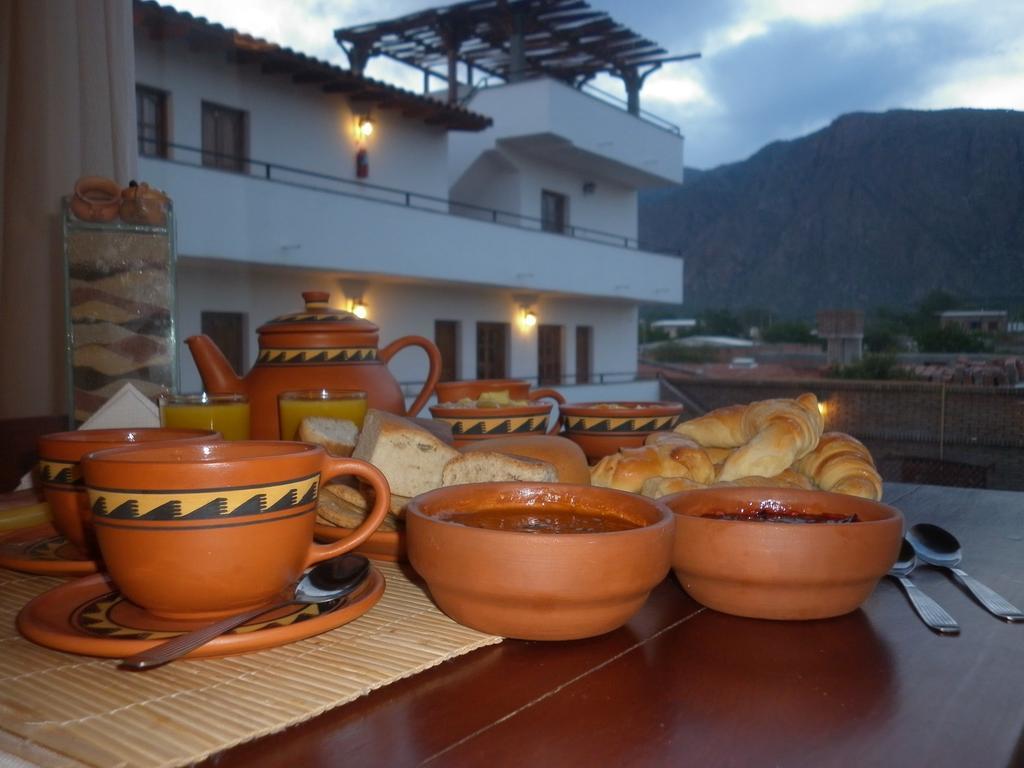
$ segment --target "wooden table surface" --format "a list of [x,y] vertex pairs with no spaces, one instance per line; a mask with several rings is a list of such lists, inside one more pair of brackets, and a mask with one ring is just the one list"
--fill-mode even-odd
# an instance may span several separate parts
[[[703,608],[684,593],[673,576],[660,585],[640,613],[620,630],[589,640],[558,643],[507,641],[446,663],[287,730],[214,756],[206,765],[357,766],[663,766],[674,765],[869,766],[1000,766],[1024,764],[1024,624],[1008,625],[987,613],[941,571],[921,566],[911,578],[962,623],[960,637],[938,637],[920,622],[894,581],[884,580],[861,610],[837,619],[803,622],[771,622],[731,617]],[[908,523],[933,522],[951,529],[965,547],[964,569],[1019,606],[1024,606],[1024,493],[892,484],[886,487],[886,500],[903,510]]]

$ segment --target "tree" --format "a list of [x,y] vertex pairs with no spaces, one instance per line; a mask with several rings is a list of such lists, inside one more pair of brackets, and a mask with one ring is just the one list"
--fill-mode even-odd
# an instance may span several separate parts
[[816,339],[811,330],[810,326],[800,321],[782,321],[762,329],[761,334],[763,340],[770,343],[798,343],[805,344],[814,343]]

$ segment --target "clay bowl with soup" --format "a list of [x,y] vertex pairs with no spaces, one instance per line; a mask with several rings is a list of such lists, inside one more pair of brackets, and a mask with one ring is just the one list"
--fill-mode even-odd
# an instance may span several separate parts
[[790,620],[828,618],[852,612],[861,606],[898,558],[904,521],[900,512],[889,505],[857,497],[812,490],[733,487],[696,490],[666,496],[659,499],[675,513],[677,522],[672,568],[685,591],[698,602],[719,612],[754,618]]
[[615,490],[568,484],[522,483],[481,483],[441,488],[414,498],[406,508],[407,541],[410,564],[424,579],[436,604],[456,622],[483,632],[527,640],[567,640],[600,635],[622,626],[636,613],[670,569],[675,520],[673,514],[658,501]]
[[649,401],[623,401],[619,402],[604,402],[570,403],[560,407],[560,417],[563,424],[565,436],[577,443],[593,462],[622,449],[641,446],[651,433],[672,430],[679,421],[683,410],[682,404],[673,402]]

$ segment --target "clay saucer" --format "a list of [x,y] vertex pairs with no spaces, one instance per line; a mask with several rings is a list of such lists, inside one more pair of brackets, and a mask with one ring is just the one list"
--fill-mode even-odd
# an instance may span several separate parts
[[0,567],[33,574],[57,576],[81,576],[95,573],[99,570],[97,561],[88,559],[49,523],[45,523],[27,528],[16,529],[0,534]]
[[[61,651],[90,656],[119,658],[147,650],[163,640],[207,623],[156,618],[122,597],[107,575],[95,574],[63,584],[36,597],[23,608],[17,618],[18,631],[32,642]],[[372,568],[367,582],[343,604],[297,605],[266,614],[212,641],[190,653],[188,658],[217,657],[266,649],[308,638],[341,626],[365,614],[382,596],[385,584],[384,576]]]
[[[376,531],[361,545],[353,551],[362,554],[371,559],[393,562],[404,562],[408,560],[405,539],[405,533],[404,529],[400,531]],[[353,529],[318,523],[315,527],[316,538],[328,541],[334,541],[346,538],[353,533]]]

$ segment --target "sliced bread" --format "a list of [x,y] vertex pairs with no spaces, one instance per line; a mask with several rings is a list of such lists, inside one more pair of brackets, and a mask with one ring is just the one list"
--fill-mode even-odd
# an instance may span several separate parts
[[301,420],[298,432],[298,440],[322,445],[330,454],[347,457],[351,455],[357,441],[359,430],[355,423],[349,420],[324,417],[307,417]]
[[460,455],[455,449],[447,445],[430,432],[420,427],[408,419],[371,408],[366,415],[361,433],[351,457],[369,462],[378,468],[385,476],[393,493],[401,496],[412,497],[441,486],[443,468],[448,461]]

